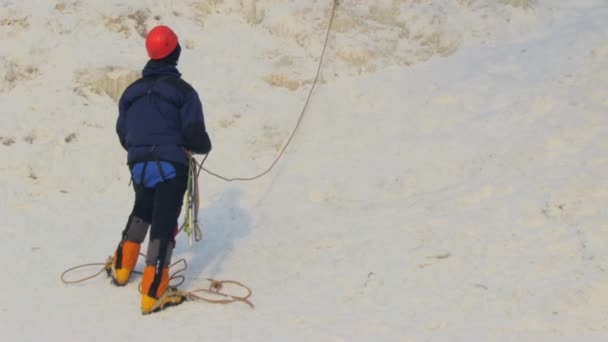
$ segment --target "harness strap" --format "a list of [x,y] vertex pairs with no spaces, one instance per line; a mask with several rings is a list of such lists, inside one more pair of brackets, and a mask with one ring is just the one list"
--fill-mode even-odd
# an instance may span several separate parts
[[157,145],[153,145],[153,146],[150,152],[151,152],[155,162],[160,175],[163,182],[165,182],[167,179],[161,165],[158,156],[158,152],[157,154],[156,149]]
[[140,179],[139,184],[142,186],[144,186],[145,177],[145,173],[148,163],[149,162],[145,161],[143,166],[142,171],[140,175]]
[[179,104],[154,89],[156,85],[159,81],[163,81],[170,78],[175,76],[170,75],[166,75],[159,78],[155,79],[151,82],[142,78],[139,82],[143,82],[147,85],[147,89],[142,93],[132,98],[129,102],[125,109],[127,110],[136,102],[142,98],[148,96],[152,102],[152,95],[167,103],[177,107],[179,106]]

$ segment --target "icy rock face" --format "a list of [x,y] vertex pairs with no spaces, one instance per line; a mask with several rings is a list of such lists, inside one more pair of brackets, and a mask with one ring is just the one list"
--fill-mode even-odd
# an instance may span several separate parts
[[[0,126],[0,147],[16,156],[23,155],[22,149],[36,148],[59,161],[81,159],[88,153],[106,153],[108,159],[122,163],[120,152],[106,147],[116,145],[114,129],[116,104],[123,90],[138,77],[147,59],[143,43],[147,32],[156,25],[167,24],[178,32],[184,52],[178,66],[185,79],[201,92],[205,108],[209,109],[208,124],[218,140],[232,142],[219,148],[236,149],[228,152],[264,164],[273,159],[291,131],[293,122],[286,119],[298,112],[315,76],[333,4],[333,0],[230,0],[148,1],[145,5],[117,0],[94,1],[62,0],[41,4],[33,0],[0,1],[0,34],[7,42],[0,45],[0,97],[8,109]],[[470,43],[491,44],[512,39],[524,39],[547,14],[549,5],[537,1],[509,0],[341,0],[337,7],[319,82],[327,84],[350,78],[362,81],[385,69],[404,67],[412,69],[434,59],[449,58]],[[63,170],[58,166],[48,172],[54,175],[30,177],[29,168],[37,169],[45,165],[42,159],[38,165],[23,164],[21,175],[28,182],[35,179],[38,183],[63,177]],[[48,129],[59,120],[64,123],[60,129]],[[112,174],[106,169],[99,169],[100,174]]]
[[[59,1],[50,7],[32,13],[10,3],[0,12],[0,31],[8,37],[18,37],[36,42],[34,50],[21,52],[39,56],[40,63],[47,62],[47,54],[55,54],[59,38],[100,37],[108,32],[115,40],[114,45],[118,48],[126,41],[138,46],[151,28],[161,23],[174,24],[183,36],[182,46],[197,53],[208,53],[204,44],[200,43],[201,34],[195,31],[206,32],[215,28],[220,19],[248,25],[252,39],[262,37],[278,42],[280,48],[268,50],[260,49],[259,54],[274,61],[275,71],[259,78],[274,86],[294,90],[311,81],[309,75],[305,77],[293,73],[294,64],[316,60],[322,48],[333,1],[275,0],[208,0],[204,1],[161,2],[145,7],[117,2],[113,5],[87,4],[81,1]],[[427,61],[432,58],[450,56],[469,40],[487,43],[501,39],[511,39],[526,32],[539,18],[543,9],[537,10],[540,5],[537,0],[418,0],[414,1],[394,0],[369,1],[355,0],[341,0],[336,11],[322,81],[329,81],[340,77],[367,74],[392,66],[409,66]],[[43,73],[43,68],[4,58],[0,63],[6,76],[0,80],[0,90],[6,91]],[[74,70],[76,78],[80,80],[82,71]],[[74,56],[82,51],[63,51]],[[45,32],[45,39],[35,32]],[[511,23],[517,17],[518,25]]]
[[510,5],[514,7],[529,9],[533,8],[537,3],[537,0],[501,0],[502,3]]
[[88,69],[77,71],[77,81],[79,85],[77,92],[78,94],[87,97],[86,92],[82,89],[86,89],[98,95],[106,95],[113,99],[117,103],[122,93],[127,86],[140,77],[140,72],[139,72],[118,67],[104,67],[106,68],[94,69]]
[[[526,16],[529,22],[533,22],[537,14],[532,10],[538,3],[533,0],[461,0],[455,1],[421,0],[416,1],[388,0],[376,1],[342,0],[337,10],[330,43],[332,48],[330,72],[324,74],[326,80],[345,74],[354,75],[373,72],[382,68],[398,65],[411,65],[426,61],[434,57],[446,57],[452,54],[468,39],[487,41],[501,38],[501,31],[513,31],[505,28],[514,17]],[[197,22],[204,23],[213,15],[235,15],[255,27],[260,27],[275,37],[294,42],[310,56],[318,55],[323,43],[332,1],[316,2],[263,0],[213,0],[191,4]]]
[[10,91],[12,89],[19,83],[28,81],[34,79],[38,75],[39,71],[36,66],[26,63],[22,63],[16,60],[4,57],[0,57],[0,74],[3,75],[0,85],[0,92]]
[[[242,281],[253,289],[254,301],[264,307],[252,311],[238,304],[225,310],[196,302],[150,318],[146,334],[189,341],[204,333],[208,340],[301,341],[491,340],[605,340],[608,319],[607,266],[608,204],[608,94],[608,0],[578,0],[340,0],[321,72],[321,83],[304,108],[319,61],[333,0],[50,0],[0,0],[0,212],[5,271],[0,294],[0,330],[5,341],[88,340],[92,331],[103,331],[105,340],[135,336],[142,321],[138,314],[137,283],[117,292],[100,277],[81,286],[66,287],[59,284],[59,272],[78,263],[101,261],[113,252],[133,202],[126,156],[116,136],[117,97],[148,61],[143,38],[154,25],[167,24],[177,31],[184,50],[178,68],[200,94],[214,148],[204,167],[225,177],[250,177],[264,171],[278,157],[293,131],[297,133],[273,171],[255,182],[225,183],[201,172],[201,216],[206,240],[191,251],[181,237],[173,256],[189,260],[187,290],[203,287],[205,277]],[[95,267],[73,274],[77,278],[95,272]]]

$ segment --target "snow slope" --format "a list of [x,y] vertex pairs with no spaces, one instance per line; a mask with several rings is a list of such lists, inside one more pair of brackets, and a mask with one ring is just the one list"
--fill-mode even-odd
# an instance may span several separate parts
[[296,123],[316,70],[332,0],[84,1],[2,1],[0,10],[0,158],[4,161],[0,168],[0,257],[7,264],[0,276],[0,327],[6,340],[107,340],[332,341],[602,340],[608,336],[608,179],[608,93],[608,2],[601,0],[420,0],[340,0],[321,77],[297,136],[281,161],[269,175],[255,182],[227,183],[207,175],[201,176],[203,241],[189,248],[181,235],[174,256],[189,261],[184,290],[204,287],[208,278],[239,280],[252,288],[254,311],[239,303],[226,306],[192,302],[146,317],[139,315],[138,277],[125,288],[113,287],[102,277],[67,287],[58,277],[66,268],[88,262],[102,262],[114,251],[133,201],[124,154],[115,136],[116,98],[146,62],[143,43],[146,31],[161,22],[175,28],[184,47],[179,68],[201,94],[214,149],[205,166],[225,176],[250,176],[264,170],[278,153]]

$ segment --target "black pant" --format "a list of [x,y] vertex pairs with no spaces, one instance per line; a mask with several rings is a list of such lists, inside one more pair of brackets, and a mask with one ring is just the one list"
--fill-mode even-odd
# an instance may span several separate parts
[[[160,250],[163,251],[169,242],[175,242],[175,238],[178,221],[187,185],[188,169],[186,165],[175,163],[171,163],[174,167],[176,171],[176,177],[162,182],[158,184],[153,188],[145,188],[143,184],[137,184],[133,183],[135,192],[135,203],[131,215],[138,217],[151,224],[150,233],[150,241],[155,240],[160,240]],[[148,167],[157,167],[154,161],[150,161]]]

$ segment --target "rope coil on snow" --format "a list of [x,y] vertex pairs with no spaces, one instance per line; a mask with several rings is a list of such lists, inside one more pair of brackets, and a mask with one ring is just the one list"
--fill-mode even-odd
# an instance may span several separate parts
[[[190,291],[184,291],[188,299],[194,301],[203,301],[216,304],[228,304],[236,302],[242,302],[255,309],[254,305],[249,299],[252,294],[252,290],[242,283],[232,280],[217,280],[210,278],[206,278],[210,283],[208,288],[197,289]],[[84,282],[96,277],[105,272],[111,264],[113,258],[109,257],[105,263],[89,263],[76,266],[68,269],[61,274],[61,279],[63,283],[69,285]],[[180,273],[185,271],[188,267],[186,259],[182,258],[168,266],[170,269],[176,267],[181,264],[182,266],[172,273],[169,279],[169,282],[179,279],[177,283],[170,284],[171,287],[176,287],[182,285],[185,281],[185,276]],[[66,277],[67,274],[78,269],[92,266],[102,266],[101,270],[92,275],[79,279],[69,281]],[[238,287],[246,291],[245,295],[241,296],[234,294],[227,293],[222,291],[227,283],[234,287]],[[219,299],[208,298],[204,295],[196,294],[201,293],[216,297],[222,297]],[[141,282],[137,287],[141,294]],[[133,271],[133,273],[141,274],[143,272]],[[140,255],[146,256],[140,253]]]
[[[107,263],[86,263],[88,264],[84,264],[72,267],[62,272],[61,277],[62,282],[66,284],[74,284],[86,281],[96,277],[101,274],[106,270],[106,267]],[[66,277],[67,274],[81,268],[90,267],[92,266],[102,266],[101,270],[94,274],[86,277],[74,280],[68,280]]]
[[[200,300],[217,304],[228,304],[239,301],[248,305],[253,309],[255,307],[249,298],[252,294],[251,289],[239,282],[231,280],[217,280],[210,278],[206,278],[210,283],[208,288],[197,289],[190,291],[185,291],[187,297],[191,300]],[[185,276],[179,274],[187,269],[187,264],[186,260],[182,258],[175,263],[171,265],[171,267],[183,262],[183,266],[174,272],[170,277],[170,281],[177,279],[181,279],[180,283],[171,286],[180,286],[185,280]],[[225,284],[232,284],[245,290],[246,294],[243,296],[234,295],[222,292]],[[220,299],[205,298],[207,297],[199,295],[195,293],[204,293],[208,295],[223,297]]]
[[[112,257],[108,257],[105,263],[89,263],[76,266],[70,268],[61,273],[61,278],[62,282],[66,284],[74,284],[86,281],[96,277],[101,274],[105,271],[106,272],[111,266],[112,261]],[[71,272],[75,271],[75,270],[87,267],[91,267],[92,266],[102,266],[101,270],[94,274],[79,279],[73,280],[68,280],[66,276]],[[138,271],[133,270],[132,273],[139,274],[143,273]],[[145,258],[145,254],[139,252],[139,255]]]
[[[210,303],[223,304],[228,304],[239,301],[245,303],[253,309],[255,308],[254,304],[248,299],[252,294],[251,289],[241,283],[235,281],[227,280],[221,281],[215,280],[211,278],[206,278],[210,283],[208,289],[201,289],[193,290],[187,293],[188,298],[191,300],[202,300]],[[244,296],[239,296],[227,294],[220,292],[224,287],[225,284],[231,284],[239,287],[243,289],[247,292]],[[206,298],[202,296],[195,294],[195,292],[201,292],[212,295],[217,296],[223,297],[225,299],[214,299]]]

